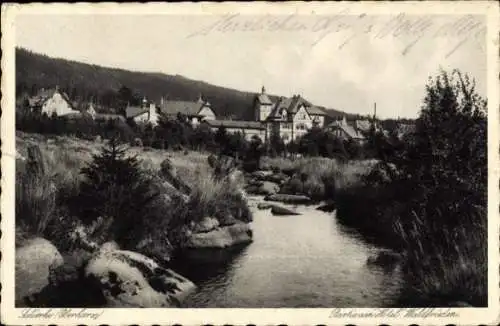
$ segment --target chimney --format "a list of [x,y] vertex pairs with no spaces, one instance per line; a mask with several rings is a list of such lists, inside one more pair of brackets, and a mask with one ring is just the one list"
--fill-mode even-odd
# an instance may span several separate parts
[[262,94],[265,94],[266,91],[264,86],[263,85],[261,90]]

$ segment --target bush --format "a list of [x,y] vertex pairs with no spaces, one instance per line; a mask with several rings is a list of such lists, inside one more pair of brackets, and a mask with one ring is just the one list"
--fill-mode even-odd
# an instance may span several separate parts
[[416,133],[404,143],[399,143],[389,137],[377,139],[373,146],[380,163],[364,180],[366,184],[348,189],[342,189],[337,193],[338,217],[344,223],[358,227],[363,233],[383,241],[392,247],[405,252],[406,256],[404,275],[407,286],[404,293],[405,304],[416,305],[445,304],[451,300],[484,306],[487,302],[486,263],[487,200],[486,103],[475,91],[475,84],[455,70],[451,75],[443,72],[429,83],[421,112],[417,120]]

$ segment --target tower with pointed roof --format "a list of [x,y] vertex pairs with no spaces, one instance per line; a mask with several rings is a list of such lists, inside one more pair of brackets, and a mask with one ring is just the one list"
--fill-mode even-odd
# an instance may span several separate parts
[[264,121],[268,118],[271,113],[272,107],[273,107],[273,103],[267,94],[264,86],[262,86],[261,93],[256,96],[254,112],[255,112],[255,120],[258,121]]

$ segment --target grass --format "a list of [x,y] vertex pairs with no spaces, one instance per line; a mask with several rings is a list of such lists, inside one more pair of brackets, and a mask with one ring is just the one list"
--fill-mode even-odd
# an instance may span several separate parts
[[[67,137],[49,137],[41,135],[18,132],[16,136],[16,149],[22,158],[16,161],[16,238],[18,243],[33,236],[41,236],[50,240],[61,250],[71,250],[75,247],[68,233],[80,223],[77,218],[70,216],[65,203],[68,198],[78,198],[79,185],[82,179],[80,169],[92,160],[92,155],[98,153],[103,144]],[[150,240],[148,246],[159,246],[151,249],[151,253],[166,252],[165,247],[180,245],[180,233],[192,222],[197,222],[207,216],[217,217],[221,222],[233,218],[246,222],[251,221],[251,215],[245,200],[239,192],[243,182],[241,177],[236,178],[228,176],[216,177],[209,166],[206,153],[194,152],[172,152],[147,148],[131,147],[128,151],[128,155],[137,155],[141,162],[141,169],[149,176],[159,176],[161,161],[169,158],[179,177],[193,189],[188,203],[175,199],[169,202],[160,199],[151,204],[147,216],[143,216],[145,233]],[[34,177],[27,172],[27,153],[29,145],[35,145],[39,148],[47,172]],[[104,242],[106,235],[100,232],[99,237]],[[113,235],[107,235],[109,240]]]
[[284,185],[282,191],[286,193],[295,194],[305,194],[315,200],[331,199],[334,195],[335,190],[351,188],[359,184],[363,175],[367,174],[372,166],[377,162],[373,160],[354,160],[344,163],[339,162],[335,159],[319,157],[304,157],[293,160],[292,159],[279,157],[275,158],[263,157],[261,164],[262,168],[268,170],[281,171],[293,177]]
[[436,242],[429,244],[429,235],[433,233],[422,219],[416,217],[410,229],[406,229],[399,223],[394,224],[396,231],[403,240],[403,246],[406,257],[404,268],[405,288],[400,302],[404,305],[418,306],[422,305],[441,306],[458,302],[463,302],[475,306],[487,306],[487,230],[486,221],[477,223],[467,223],[451,230],[443,228],[440,237],[439,246]]

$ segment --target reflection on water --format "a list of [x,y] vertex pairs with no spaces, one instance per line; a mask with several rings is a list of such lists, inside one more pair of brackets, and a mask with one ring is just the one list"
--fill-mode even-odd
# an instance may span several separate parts
[[399,289],[398,270],[389,271],[367,266],[366,260],[376,249],[337,224],[334,214],[318,211],[311,207],[302,206],[292,207],[303,215],[293,216],[273,216],[269,210],[257,210],[252,200],[251,205],[254,212],[253,230],[254,242],[247,246],[234,249],[230,251],[198,251],[190,252],[181,260],[175,262],[175,269],[198,285],[198,291],[190,296],[183,304],[187,307],[245,307],[249,308],[270,307],[377,307],[390,305],[396,297]]

